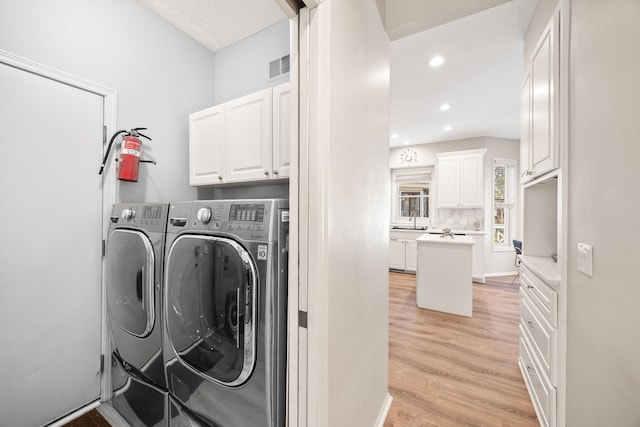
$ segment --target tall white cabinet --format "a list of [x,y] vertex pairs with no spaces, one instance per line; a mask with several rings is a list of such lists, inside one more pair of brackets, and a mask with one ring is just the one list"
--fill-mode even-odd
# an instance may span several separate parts
[[545,28],[532,54],[522,85],[521,124],[521,169],[523,226],[522,230],[523,250],[520,269],[520,347],[518,363],[541,427],[564,426],[564,407],[566,387],[566,281],[562,266],[566,261],[566,241],[562,233],[564,197],[566,198],[566,159],[561,159],[562,147],[566,145],[567,121],[566,117],[568,93],[562,77],[567,71],[567,40],[562,38],[566,33],[568,17],[563,16],[564,9],[558,8]]
[[290,135],[290,93],[289,82],[281,85],[254,93],[190,114],[189,119],[189,181],[191,186],[197,186],[270,180],[289,177],[290,161],[289,153]]

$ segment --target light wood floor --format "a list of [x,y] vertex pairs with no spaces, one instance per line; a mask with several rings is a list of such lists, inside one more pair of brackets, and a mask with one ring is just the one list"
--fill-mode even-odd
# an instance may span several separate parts
[[538,423],[517,364],[518,346],[518,281],[511,286],[512,277],[494,278],[483,284],[473,284],[473,317],[469,318],[418,308],[415,301],[415,276],[401,273],[390,273],[389,346],[389,388],[393,401],[384,427],[471,426],[525,426],[538,427]]

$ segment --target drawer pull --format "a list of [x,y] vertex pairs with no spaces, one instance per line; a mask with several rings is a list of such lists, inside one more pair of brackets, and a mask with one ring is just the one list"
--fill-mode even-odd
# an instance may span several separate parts
[[536,376],[536,374],[535,370],[531,367],[527,366],[526,368],[529,375],[534,376]]
[[535,329],[535,326],[533,322],[531,321],[527,321],[527,325],[530,327],[528,328]]

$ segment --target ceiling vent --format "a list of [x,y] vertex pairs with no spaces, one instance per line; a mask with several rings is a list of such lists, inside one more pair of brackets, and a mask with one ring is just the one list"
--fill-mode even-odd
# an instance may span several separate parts
[[290,56],[288,53],[287,55],[269,62],[269,79],[272,80],[289,73],[290,69]]

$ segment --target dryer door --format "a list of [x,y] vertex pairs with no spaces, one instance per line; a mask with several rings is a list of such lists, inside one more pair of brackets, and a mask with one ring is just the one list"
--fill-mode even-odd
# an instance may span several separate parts
[[117,229],[112,231],[109,237],[106,254],[106,284],[108,308],[112,322],[132,335],[139,337],[145,337],[152,331],[154,324],[154,283],[155,259],[153,246],[148,237],[143,233],[138,231],[122,229]]
[[205,377],[219,383],[230,386],[240,385],[248,379],[254,367],[256,351],[256,302],[258,289],[256,271],[252,258],[242,246],[230,239],[218,237],[185,235],[178,238],[171,246],[166,262],[165,315],[169,340],[174,351],[180,360]]

